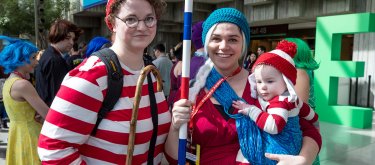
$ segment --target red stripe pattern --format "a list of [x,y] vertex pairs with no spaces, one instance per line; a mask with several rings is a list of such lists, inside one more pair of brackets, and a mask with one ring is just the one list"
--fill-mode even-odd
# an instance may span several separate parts
[[[131,70],[122,64],[124,76],[124,83],[121,97],[114,107],[101,122],[95,136],[89,136],[93,129],[97,118],[97,114],[105,97],[107,88],[107,72],[103,63],[97,57],[92,56],[77,68],[68,73],[63,82],[51,106],[39,138],[38,151],[42,164],[105,164],[125,164],[130,124],[131,114],[135,92],[135,88],[140,72]],[[143,164],[147,162],[148,149],[153,129],[150,104],[148,92],[147,80],[142,87],[142,94],[139,109],[133,160],[133,164]],[[171,116],[163,92],[155,93],[158,110],[158,129],[154,157],[154,164],[160,164],[162,157],[165,140],[169,131]],[[152,75],[154,89],[156,92],[156,79]]]
[[271,134],[277,134],[281,132],[285,126],[288,119],[288,117],[293,117],[298,115],[313,124],[318,121],[318,116],[307,104],[303,102],[299,99],[295,102],[289,102],[287,97],[281,96],[276,96],[268,102],[258,99],[256,104],[264,110],[258,108],[252,109],[258,112],[254,113],[249,113],[250,118],[254,120],[259,128]]

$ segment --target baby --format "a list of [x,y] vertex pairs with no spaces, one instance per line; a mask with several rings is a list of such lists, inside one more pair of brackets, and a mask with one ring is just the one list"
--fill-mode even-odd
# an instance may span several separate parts
[[[239,109],[239,112],[250,117],[260,129],[268,133],[266,136],[262,133],[262,137],[267,136],[265,145],[265,152],[285,154],[289,154],[298,155],[302,142],[302,135],[299,129],[299,117],[303,118],[312,123],[315,123],[318,119],[317,114],[305,103],[298,98],[294,89],[294,87],[296,80],[297,72],[292,59],[296,52],[296,46],[294,43],[283,40],[277,45],[276,49],[270,52],[262,54],[257,60],[252,68],[253,72],[249,77],[249,80],[251,88],[251,96],[257,99],[256,104],[257,106],[247,104],[241,101],[233,101],[233,107]],[[300,143],[298,144],[284,144],[288,140],[292,143]],[[274,149],[278,146],[282,149]],[[278,134],[282,134],[284,135],[274,136]],[[277,140],[281,138],[281,142]],[[293,138],[293,140],[288,138]],[[269,148],[274,148],[270,150]]]

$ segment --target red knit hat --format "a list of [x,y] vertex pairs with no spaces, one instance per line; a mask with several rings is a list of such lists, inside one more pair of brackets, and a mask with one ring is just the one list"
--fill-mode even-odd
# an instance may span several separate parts
[[293,58],[295,55],[297,50],[297,46],[292,42],[287,41],[285,40],[281,40],[276,47],[276,49],[266,53],[260,55],[254,64],[253,69],[252,67],[253,72],[256,67],[261,64],[268,65],[272,66],[278,70],[286,77],[295,85],[296,83],[297,71],[294,63]]
[[113,26],[110,21],[110,17],[109,15],[111,12],[111,8],[112,4],[117,0],[108,0],[106,7],[106,14],[105,21],[109,30],[113,31]]

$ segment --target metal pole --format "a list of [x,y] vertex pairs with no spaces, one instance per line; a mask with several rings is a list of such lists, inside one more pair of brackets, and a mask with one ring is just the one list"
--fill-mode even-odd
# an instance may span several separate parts
[[39,32],[38,28],[39,30],[38,23],[39,25],[38,21],[39,19],[38,14],[38,10],[39,2],[38,0],[34,0],[34,14],[35,22],[34,20],[35,26],[35,43],[38,48],[40,46],[39,39]]
[[357,106],[357,102],[358,88],[358,77],[356,77],[355,88],[355,100],[354,105]]
[[352,78],[349,78],[349,95],[348,104],[351,105],[353,104],[351,104],[351,100],[352,96],[351,98],[352,94]]
[[371,75],[369,75],[368,78],[368,84],[367,99],[367,107],[370,107],[370,95],[371,81]]

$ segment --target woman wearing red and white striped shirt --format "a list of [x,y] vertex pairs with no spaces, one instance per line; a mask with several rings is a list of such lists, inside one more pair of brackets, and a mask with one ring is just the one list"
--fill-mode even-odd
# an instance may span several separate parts
[[[125,164],[128,145],[130,121],[137,80],[144,65],[143,57],[143,51],[155,37],[157,20],[162,13],[166,6],[164,0],[109,0],[106,7],[106,22],[109,28],[115,35],[113,46],[109,48],[116,54],[120,62],[124,76],[121,96],[113,108],[100,123],[95,136],[91,134],[108,88],[107,79],[107,73],[104,63],[96,56],[91,56],[80,65],[67,74],[52,104],[41,132],[38,148],[39,156],[43,164]],[[133,164],[144,164],[151,161],[154,165],[161,163],[164,147],[164,143],[170,127],[171,117],[163,92],[155,93],[158,120],[156,128],[153,125],[147,80],[143,86],[138,118],[134,151]],[[150,146],[153,134],[156,138],[155,146]],[[153,86],[156,90],[156,79],[152,76]]]

